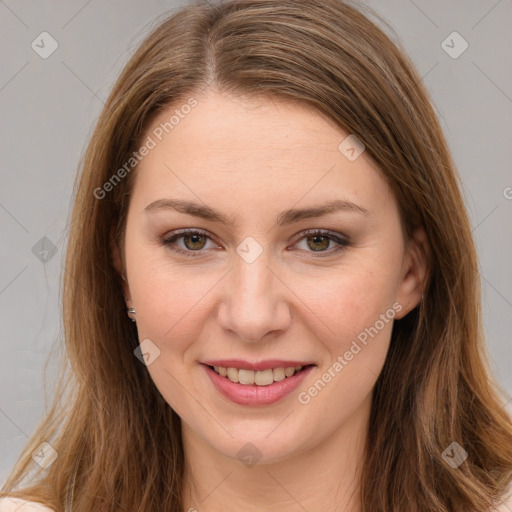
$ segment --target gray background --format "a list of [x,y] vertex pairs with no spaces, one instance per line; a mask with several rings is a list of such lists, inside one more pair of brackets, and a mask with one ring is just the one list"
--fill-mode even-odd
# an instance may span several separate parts
[[[43,367],[52,347],[57,348],[62,338],[59,303],[60,279],[73,180],[80,157],[108,92],[128,57],[160,15],[187,2],[163,1],[28,1],[0,0],[1,68],[0,82],[1,136],[1,164],[0,217],[1,226],[0,309],[2,327],[0,370],[0,482],[4,480],[45,410]],[[510,337],[512,322],[512,187],[511,161],[512,127],[512,30],[512,2],[508,0],[435,0],[374,0],[366,2],[390,23],[422,75],[434,101],[463,182],[463,190],[479,252],[485,326],[492,367],[509,400],[512,396],[512,349]],[[50,33],[60,46],[51,56],[43,60],[30,45],[44,31]],[[455,30],[470,44],[467,50],[454,60],[440,44]],[[48,253],[45,262],[39,260],[31,249],[45,236],[56,247],[56,254]],[[57,366],[55,355],[49,360],[47,372],[48,401]]]

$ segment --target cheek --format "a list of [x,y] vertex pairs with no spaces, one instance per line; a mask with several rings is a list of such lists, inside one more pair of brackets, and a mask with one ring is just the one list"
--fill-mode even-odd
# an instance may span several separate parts
[[[213,288],[218,280],[218,276],[205,273],[194,277],[192,273],[181,274],[179,269],[167,267],[157,263],[148,263],[133,272],[133,287],[130,282],[130,288],[134,302],[136,306],[139,334],[156,340],[166,350],[178,351],[184,348],[195,339],[205,321],[201,318],[206,314],[205,308],[209,291]],[[168,343],[172,339],[172,344]]]
[[370,394],[381,371],[387,355],[394,318],[400,307],[393,302],[393,283],[378,281],[373,273],[355,273],[325,284],[323,294],[309,290],[309,300],[317,303],[313,309],[322,321],[317,323],[320,330],[312,334],[323,347],[325,356],[315,377],[308,385],[298,391],[297,400],[311,418],[322,418],[322,423],[332,429],[344,422],[361,407]]
[[[290,269],[282,268],[280,273],[284,281],[291,286],[286,299],[294,317],[308,329],[312,329],[311,335],[317,338],[333,351],[339,352],[343,347],[367,328],[373,326],[381,314],[386,312],[393,303],[394,281],[390,270],[392,263],[375,258],[358,258],[357,264],[354,260],[335,269],[298,274]],[[148,338],[158,340],[165,345],[165,340],[173,339],[172,350],[179,350],[191,343],[196,339],[212,310],[213,302],[219,299],[219,290],[227,288],[223,278],[231,279],[224,267],[215,269],[200,265],[169,265],[158,249],[135,249],[127,261],[130,278],[130,291],[136,307],[139,332],[141,339]]]
[[194,348],[201,336],[208,314],[205,308],[208,302],[209,292],[213,289],[218,279],[212,272],[199,274],[188,271],[183,273],[177,268],[150,257],[141,259],[133,259],[130,283],[130,289],[136,310],[137,328],[140,341],[148,339],[155,343],[159,350],[159,355],[147,368],[153,381],[166,402],[183,418],[202,418],[204,413],[199,405],[190,397],[201,396],[200,390],[195,389],[189,373],[194,357]]
[[[401,309],[401,305],[395,302],[397,264],[398,256],[394,260],[379,258],[358,259],[357,265],[349,265],[321,280],[306,280],[297,292],[309,308],[301,307],[302,315],[309,319],[306,323],[310,327],[316,325],[310,335],[322,346],[324,355],[321,359],[321,365],[312,386],[299,390],[298,400],[300,404],[305,405],[313,417],[322,416],[328,424],[337,425],[357,409],[372,390],[385,362],[395,316]],[[344,407],[332,407],[341,403]]]
[[[377,323],[377,328],[384,331],[396,313],[393,307],[395,289],[393,277],[389,272],[386,274],[363,267],[359,268],[344,269],[319,279],[302,279],[294,286],[294,290],[300,298],[303,304],[300,308],[304,315],[312,320],[308,324],[314,323],[319,327],[318,339],[324,342],[332,355],[344,349],[353,340]],[[384,321],[384,326],[380,320],[382,315],[387,315]]]

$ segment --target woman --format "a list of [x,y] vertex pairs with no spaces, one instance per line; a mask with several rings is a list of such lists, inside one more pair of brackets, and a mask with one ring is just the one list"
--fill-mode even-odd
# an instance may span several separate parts
[[[85,156],[75,200],[68,247],[63,301],[67,349],[72,369],[62,381],[61,394],[27,446],[4,489],[3,511],[20,504],[34,511],[36,501],[55,511],[94,511],[341,510],[355,512],[505,510],[512,474],[512,426],[486,362],[482,330],[476,253],[453,162],[422,82],[404,52],[358,10],[338,1],[247,0],[188,6],[167,19],[151,33],[124,69],[103,110]],[[14,489],[37,461],[32,485]]]

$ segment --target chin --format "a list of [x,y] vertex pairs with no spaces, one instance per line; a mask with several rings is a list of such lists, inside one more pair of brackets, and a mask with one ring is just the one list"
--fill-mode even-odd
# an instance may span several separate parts
[[233,438],[224,432],[221,438],[211,438],[211,429],[204,438],[206,442],[221,454],[232,459],[240,461],[249,467],[256,465],[274,464],[293,457],[308,448],[307,444],[311,443],[312,437],[304,432],[303,435],[293,432],[285,425],[278,426],[281,419],[272,422],[272,426],[263,430],[255,427],[251,428],[244,427],[234,428],[228,428]]

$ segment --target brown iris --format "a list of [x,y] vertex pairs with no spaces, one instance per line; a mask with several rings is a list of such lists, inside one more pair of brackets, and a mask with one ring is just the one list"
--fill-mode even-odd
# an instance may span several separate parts
[[[315,251],[319,250],[323,250],[328,248],[330,240],[328,237],[320,235],[312,235],[314,236],[309,236],[307,237],[308,243],[308,247]],[[313,245],[308,242],[313,239],[315,244],[317,244],[322,243],[322,245],[321,246],[317,245]],[[323,243],[321,241],[323,240]]]
[[[195,233],[196,234],[183,235],[183,238],[185,246],[190,250],[199,250],[203,248],[206,242],[206,238],[208,238],[204,235]],[[191,239],[191,246],[186,242]],[[203,239],[202,241],[200,240]]]

